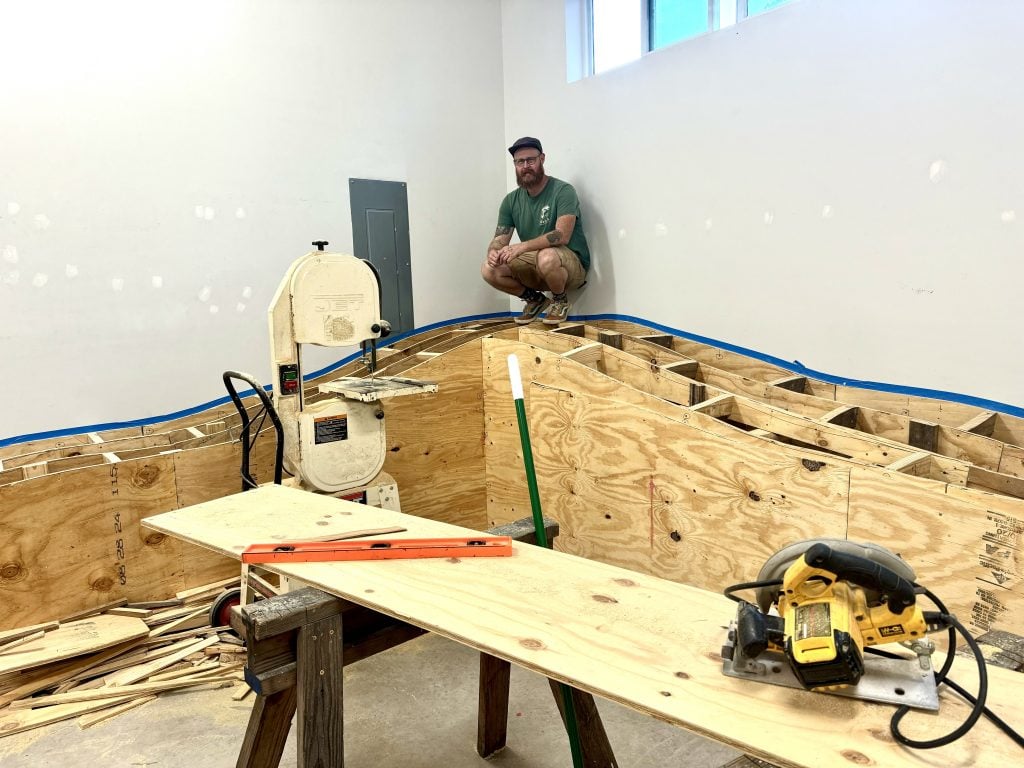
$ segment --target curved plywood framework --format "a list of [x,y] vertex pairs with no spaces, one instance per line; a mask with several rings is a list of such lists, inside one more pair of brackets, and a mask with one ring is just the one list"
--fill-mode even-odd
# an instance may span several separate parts
[[[530,509],[504,357],[515,350],[523,367],[544,512],[562,521],[560,546],[575,553],[711,590],[752,577],[773,549],[801,537],[832,535],[875,541],[903,554],[929,585],[979,631],[998,627],[1022,633],[1019,551],[1024,551],[1024,479],[1014,476],[1019,449],[990,436],[939,423],[923,431],[916,417],[823,397],[753,361],[742,371],[717,367],[715,353],[684,353],[656,334],[627,335],[622,329],[571,325],[551,331],[499,322],[438,329],[379,351],[380,372],[439,381],[439,394],[385,401],[388,449],[384,471],[396,478],[406,512],[477,529],[529,515]],[[237,415],[222,406],[141,430],[59,438],[67,445],[8,446],[0,456],[0,597],[15,610],[0,619],[0,628],[42,621],[125,596],[151,600],[222,576],[231,563],[147,537],[137,527],[138,518],[238,491]],[[254,462],[258,478],[269,480],[271,441],[261,439]],[[108,529],[120,509],[123,535],[120,549]],[[329,376],[360,375],[360,361],[352,361]],[[118,477],[118,494],[111,493],[111,476]]]

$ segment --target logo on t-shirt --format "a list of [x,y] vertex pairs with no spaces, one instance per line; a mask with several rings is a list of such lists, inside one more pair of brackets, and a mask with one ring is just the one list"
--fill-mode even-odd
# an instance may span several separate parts
[[550,205],[544,205],[540,212],[539,224],[543,226],[548,224],[550,220]]

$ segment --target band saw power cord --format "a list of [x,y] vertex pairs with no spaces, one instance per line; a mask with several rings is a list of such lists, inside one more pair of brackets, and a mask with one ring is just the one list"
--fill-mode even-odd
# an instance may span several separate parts
[[[1024,737],[985,706],[988,690],[988,677],[984,657],[978,644],[956,617],[949,613],[945,605],[928,589],[915,583],[915,590],[929,598],[940,611],[936,612],[926,612],[925,617],[929,625],[940,625],[947,628],[949,645],[942,668],[935,675],[936,687],[945,684],[972,705],[971,711],[963,723],[948,734],[931,740],[915,740],[903,735],[899,726],[904,716],[912,709],[902,704],[893,715],[890,722],[890,731],[897,742],[905,746],[918,749],[931,749],[951,744],[968,732],[983,715],[1024,750]],[[973,695],[947,676],[955,656],[957,633],[961,634],[972,651],[979,670],[979,686],[977,696]],[[733,585],[724,590],[725,596],[737,602],[745,602],[733,593],[743,590],[783,585],[781,579],[767,581],[747,582]],[[903,658],[895,654],[879,649],[868,647],[865,652],[889,658]]]

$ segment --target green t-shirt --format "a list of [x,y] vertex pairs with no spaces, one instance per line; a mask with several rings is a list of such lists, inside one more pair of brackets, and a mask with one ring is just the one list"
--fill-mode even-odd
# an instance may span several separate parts
[[590,253],[583,230],[579,201],[575,190],[571,184],[549,176],[545,187],[536,197],[532,197],[521,187],[509,193],[503,200],[499,209],[498,226],[513,226],[521,241],[525,242],[552,231],[559,216],[574,215],[576,219],[572,234],[567,246],[576,253],[585,271],[590,269]]

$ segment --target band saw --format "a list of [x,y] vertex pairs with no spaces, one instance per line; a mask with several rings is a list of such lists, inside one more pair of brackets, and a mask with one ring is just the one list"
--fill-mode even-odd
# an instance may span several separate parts
[[[325,251],[326,241],[315,241],[316,250],[305,254],[290,265],[274,296],[268,311],[273,379],[273,402],[284,429],[284,466],[306,489],[335,494],[369,484],[380,473],[387,451],[383,399],[437,392],[437,383],[392,376],[376,376],[378,340],[389,335],[392,327],[382,316],[380,279],[370,262],[348,255]],[[303,392],[302,347],[305,343],[325,347],[361,347],[369,377],[341,377],[321,384],[313,397]],[[399,511],[396,488],[383,506]]]

